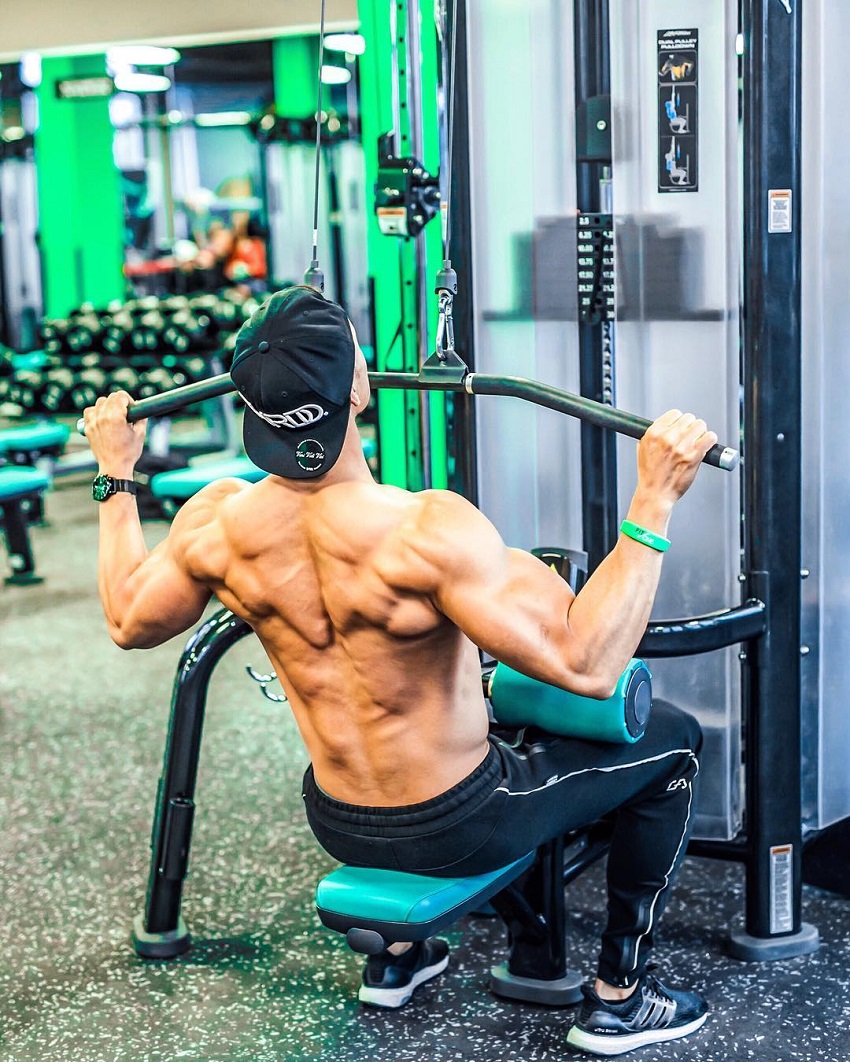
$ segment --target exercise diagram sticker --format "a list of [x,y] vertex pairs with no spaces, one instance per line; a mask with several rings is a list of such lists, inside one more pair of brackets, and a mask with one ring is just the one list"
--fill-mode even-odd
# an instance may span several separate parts
[[657,32],[658,140],[658,192],[696,192],[698,188],[698,31],[694,29],[662,29]]
[[792,189],[770,189],[768,193],[769,204],[768,233],[790,233],[792,229]]
[[313,439],[305,439],[298,444],[295,452],[297,462],[304,471],[312,472],[321,469],[326,459],[326,452],[321,443]]

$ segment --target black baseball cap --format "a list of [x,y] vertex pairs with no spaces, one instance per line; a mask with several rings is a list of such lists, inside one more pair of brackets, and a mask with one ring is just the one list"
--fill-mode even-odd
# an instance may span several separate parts
[[291,479],[316,478],[328,472],[339,458],[348,426],[355,359],[354,343],[347,316],[339,306],[327,300],[315,289],[300,285],[275,293],[242,325],[237,336],[230,377],[246,404],[243,427],[244,450],[256,465],[272,474]]

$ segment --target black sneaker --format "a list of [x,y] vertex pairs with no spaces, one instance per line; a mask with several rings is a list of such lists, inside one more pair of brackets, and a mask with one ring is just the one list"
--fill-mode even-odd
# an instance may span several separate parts
[[415,943],[402,955],[394,955],[387,951],[370,957],[363,972],[358,998],[363,1003],[386,1008],[399,1008],[409,1001],[414,991],[419,985],[443,972],[448,964],[448,944],[440,938],[431,938],[424,941]]
[[651,1044],[677,1039],[686,1036],[700,1028],[707,1018],[708,1004],[698,993],[674,990],[666,987],[652,973],[644,973],[631,997],[620,1003],[602,1000],[591,987],[582,987],[584,997],[576,1023],[570,1030],[566,1041],[573,1046],[598,1055],[614,1056]]

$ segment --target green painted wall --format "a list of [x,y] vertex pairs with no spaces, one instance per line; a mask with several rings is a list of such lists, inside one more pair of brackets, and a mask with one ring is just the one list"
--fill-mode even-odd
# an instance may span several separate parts
[[317,98],[318,36],[294,36],[273,40],[273,72],[276,110],[279,115],[289,118],[305,118],[315,114]]
[[120,178],[113,159],[113,131],[108,114],[108,98],[63,100],[56,97],[55,83],[60,79],[105,75],[104,56],[44,58],[42,83],[38,90],[39,125],[34,142],[38,177],[39,236],[45,286],[45,311],[47,317],[64,317],[71,310],[88,300],[98,306],[125,296],[126,286],[123,274],[124,226]]

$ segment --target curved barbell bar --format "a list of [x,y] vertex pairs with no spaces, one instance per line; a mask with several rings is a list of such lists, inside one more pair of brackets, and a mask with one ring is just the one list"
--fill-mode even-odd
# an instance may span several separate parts
[[[519,377],[491,375],[464,371],[446,371],[442,376],[439,370],[428,372],[427,362],[422,373],[369,372],[369,380],[373,388],[462,392],[472,395],[490,395],[516,397],[636,439],[641,439],[652,422],[647,419],[559,389],[553,386]],[[128,407],[128,421],[133,422],[151,417],[164,416],[197,402],[218,397],[236,391],[229,374],[225,373],[134,402]],[[729,471],[738,466],[739,451],[718,443],[705,455],[704,463]],[[81,418],[77,424],[78,433],[85,435],[84,422]]]

